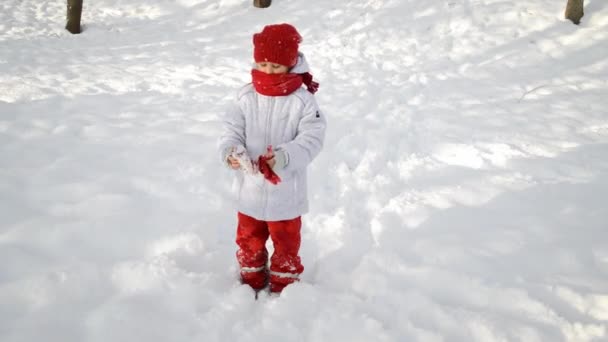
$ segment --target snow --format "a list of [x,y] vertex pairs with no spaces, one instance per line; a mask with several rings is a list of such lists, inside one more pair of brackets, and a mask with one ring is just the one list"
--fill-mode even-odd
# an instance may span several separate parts
[[[0,259],[0,340],[4,342],[39,341],[525,341],[608,341],[608,163],[608,1],[588,0],[580,27],[562,19],[565,1],[450,0],[274,1],[270,9],[255,9],[249,0],[85,0],[82,35],[71,35],[64,30],[65,0],[4,0],[0,5]],[[256,302],[250,289],[239,284],[234,242],[236,215],[230,202],[231,173],[218,165],[215,145],[221,116],[240,86],[250,81],[251,36],[267,23],[292,22],[305,37],[301,47],[322,87],[316,96],[329,121],[325,148],[309,169],[311,212],[305,216],[301,255],[306,268],[300,283],[288,287],[280,297],[261,296]]]

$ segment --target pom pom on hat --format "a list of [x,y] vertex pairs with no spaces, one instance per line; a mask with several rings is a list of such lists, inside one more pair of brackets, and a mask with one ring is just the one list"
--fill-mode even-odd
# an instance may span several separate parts
[[302,37],[292,25],[284,23],[283,24],[269,25],[264,27],[262,31],[253,35],[254,53],[254,59],[256,63],[265,62],[277,63],[288,67],[292,67],[297,63],[298,57],[298,51],[299,45],[302,41]]

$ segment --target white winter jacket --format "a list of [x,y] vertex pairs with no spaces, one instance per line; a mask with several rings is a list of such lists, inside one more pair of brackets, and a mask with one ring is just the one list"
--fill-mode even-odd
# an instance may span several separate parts
[[[226,165],[230,148],[240,145],[244,146],[252,160],[257,160],[259,156],[265,153],[268,145],[272,145],[277,153],[285,153],[286,163],[285,168],[273,170],[282,178],[280,183],[273,185],[260,174],[247,174],[240,170],[236,171],[235,190],[237,197],[237,209],[242,213],[260,220],[275,221],[290,219],[303,215],[308,211],[307,186],[307,167],[320,151],[323,145],[326,126],[325,116],[320,111],[313,95],[303,87],[286,96],[267,96],[257,93],[252,85],[248,84],[238,92],[236,103],[226,114],[223,120],[223,131],[219,140],[220,161]],[[308,68],[304,56],[300,55],[299,63],[291,70],[296,73],[306,72]]]

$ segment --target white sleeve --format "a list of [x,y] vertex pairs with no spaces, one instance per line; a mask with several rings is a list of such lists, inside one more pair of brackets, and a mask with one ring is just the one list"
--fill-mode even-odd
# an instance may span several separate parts
[[287,155],[287,163],[283,172],[293,171],[303,169],[316,157],[321,150],[324,142],[326,126],[326,119],[323,113],[319,109],[315,99],[311,96],[308,100],[303,110],[302,116],[298,125],[296,137],[291,141],[287,143],[279,145],[278,148],[284,151]]
[[226,164],[227,158],[231,148],[241,145],[245,146],[245,120],[242,111],[236,102],[230,109],[228,109],[222,121],[222,132],[218,141],[218,146],[220,159],[223,164]]

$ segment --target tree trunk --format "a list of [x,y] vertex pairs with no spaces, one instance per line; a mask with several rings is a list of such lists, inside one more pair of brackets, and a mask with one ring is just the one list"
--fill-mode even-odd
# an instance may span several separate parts
[[66,29],[73,34],[77,34],[81,33],[81,27],[80,23],[83,4],[83,0],[67,0],[67,20]]
[[567,6],[565,12],[565,18],[571,20],[574,24],[578,25],[580,23],[580,19],[582,18],[584,14],[583,9],[584,4],[584,0],[568,0],[567,2]]
[[271,0],[254,0],[254,6],[260,8],[266,8],[270,6],[271,4]]

